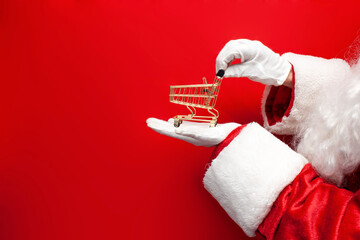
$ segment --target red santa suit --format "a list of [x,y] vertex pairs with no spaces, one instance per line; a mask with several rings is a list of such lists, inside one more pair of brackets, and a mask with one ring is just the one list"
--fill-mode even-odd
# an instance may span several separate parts
[[[338,118],[353,118],[355,122],[360,122],[360,117],[356,111],[357,107],[351,105],[347,115],[335,117],[338,121],[322,123],[332,127],[330,132],[322,134],[307,132],[306,128],[322,128],[321,117],[325,117],[321,107],[330,99],[327,105],[340,108],[337,112],[341,113],[341,105],[335,106],[337,101],[343,97],[340,93],[332,98],[330,93],[343,86],[354,86],[348,80],[353,73],[352,68],[342,59],[325,59],[288,53],[283,55],[293,66],[293,88],[266,86],[262,106],[262,112],[264,120],[264,128],[255,122],[238,127],[216,148],[203,180],[204,186],[248,236],[252,237],[256,235],[268,239],[360,239],[360,191],[351,191],[344,188],[345,175],[351,173],[358,165],[357,156],[351,156],[351,146],[356,142],[358,129],[353,129],[352,120],[343,120]],[[332,146],[331,139],[327,134],[340,135],[336,132],[346,133],[348,128],[354,132],[349,132],[350,137],[344,135],[344,146],[339,146],[334,158],[350,158],[355,159],[347,165],[331,159],[327,163],[327,156],[320,154],[330,151],[326,146]],[[273,135],[301,135],[300,144],[301,154],[293,150]],[[307,143],[321,138],[325,143],[318,148]],[[359,83],[355,87],[355,96],[360,88]],[[347,90],[337,92],[353,94]]]

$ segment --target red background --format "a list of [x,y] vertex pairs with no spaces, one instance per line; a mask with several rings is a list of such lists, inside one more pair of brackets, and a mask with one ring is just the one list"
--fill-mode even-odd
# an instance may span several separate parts
[[[258,39],[278,53],[290,51],[324,57],[343,57],[359,29],[360,1],[269,1],[261,0],[247,1],[165,1],[35,0],[31,1],[1,0],[0,5],[0,111],[0,239],[239,239],[245,236],[204,189],[202,185],[203,170],[212,150],[198,147],[157,134],[146,127],[145,119],[152,116],[164,119],[188,111],[183,107],[168,103],[169,85],[199,83],[204,75],[212,80],[215,73],[215,57],[228,40],[241,38]],[[245,79],[227,79],[223,81],[218,104],[221,122],[235,121],[242,123],[253,121],[261,122],[260,103],[263,86]]]

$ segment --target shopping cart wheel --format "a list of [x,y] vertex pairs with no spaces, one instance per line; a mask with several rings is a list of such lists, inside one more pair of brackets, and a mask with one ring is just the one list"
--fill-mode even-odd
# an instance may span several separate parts
[[174,127],[176,127],[176,128],[180,126],[182,124],[182,120],[180,119],[176,119],[178,118],[174,119]]
[[216,127],[217,125],[217,121],[213,122],[210,122],[210,127]]

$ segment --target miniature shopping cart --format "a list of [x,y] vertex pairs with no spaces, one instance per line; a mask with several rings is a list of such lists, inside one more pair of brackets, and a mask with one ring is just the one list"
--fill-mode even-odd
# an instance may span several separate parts
[[[203,80],[203,84],[189,85],[184,85],[170,86],[170,102],[186,106],[191,113],[187,115],[176,115],[174,118],[174,126],[179,127],[184,120],[198,121],[205,122],[210,122],[210,127],[215,127],[217,124],[217,118],[219,117],[219,113],[214,107],[216,103],[220,88],[223,75],[224,75],[224,70],[219,70],[212,84],[208,84],[205,77]],[[200,108],[205,109],[212,115],[209,116],[200,116],[196,115],[196,108]]]

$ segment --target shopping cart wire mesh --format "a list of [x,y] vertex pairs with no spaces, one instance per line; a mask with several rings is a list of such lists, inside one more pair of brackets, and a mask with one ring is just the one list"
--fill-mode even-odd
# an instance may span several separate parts
[[[217,119],[219,116],[219,112],[214,108],[217,100],[222,80],[224,74],[224,70],[219,70],[212,84],[208,84],[205,77],[203,80],[203,84],[183,85],[178,85],[170,86],[170,102],[186,106],[191,113],[187,115],[176,115],[174,118],[174,126],[179,127],[183,120],[200,121],[205,122],[209,122],[211,127],[215,127],[217,124]],[[196,115],[196,108],[207,109],[211,116],[202,116]]]

